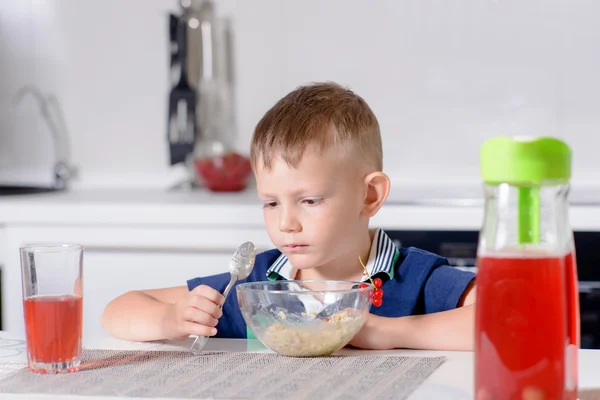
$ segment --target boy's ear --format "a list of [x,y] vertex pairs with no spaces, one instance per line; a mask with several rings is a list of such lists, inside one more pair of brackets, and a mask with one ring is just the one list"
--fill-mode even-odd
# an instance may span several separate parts
[[372,217],[377,213],[389,195],[390,187],[390,181],[388,176],[382,172],[379,171],[368,174],[365,178],[364,183],[366,187],[366,196],[365,196],[363,212],[367,217]]

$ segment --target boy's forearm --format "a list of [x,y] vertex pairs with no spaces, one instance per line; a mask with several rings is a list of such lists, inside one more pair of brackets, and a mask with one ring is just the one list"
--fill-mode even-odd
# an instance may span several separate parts
[[474,304],[451,310],[432,314],[410,316],[398,318],[387,318],[382,327],[386,336],[392,338],[393,347],[398,348],[441,350],[474,350]]
[[139,291],[133,291],[125,294],[110,302],[106,307],[101,317],[101,325],[113,336],[121,339],[135,341],[147,341],[164,339],[163,324],[164,317],[170,304],[163,303],[144,293]]

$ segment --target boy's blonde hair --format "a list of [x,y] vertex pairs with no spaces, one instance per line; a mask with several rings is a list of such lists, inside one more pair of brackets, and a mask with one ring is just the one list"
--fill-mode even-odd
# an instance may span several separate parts
[[295,89],[276,103],[263,117],[256,126],[251,143],[250,159],[254,169],[260,157],[265,168],[270,168],[273,159],[280,155],[289,166],[297,167],[307,146],[314,145],[317,151],[322,151],[332,145],[355,146],[362,158],[378,171],[382,171],[382,145],[378,121],[371,109],[363,99],[350,90],[335,83],[316,83]]

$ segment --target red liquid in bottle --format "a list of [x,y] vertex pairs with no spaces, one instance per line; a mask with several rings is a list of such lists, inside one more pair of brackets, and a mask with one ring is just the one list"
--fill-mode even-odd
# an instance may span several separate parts
[[477,399],[516,399],[520,400],[526,397],[562,400],[565,396],[565,355],[567,338],[565,284],[565,266],[563,257],[515,258],[507,257],[481,257],[478,262],[476,317],[476,333],[475,382]]
[[573,253],[569,253],[565,258],[565,271],[567,315],[567,325],[568,345],[566,358],[566,379],[567,395],[565,398],[571,400],[577,399],[578,383],[578,352],[580,345],[580,320],[579,297],[577,268],[574,255]]
[[24,300],[24,309],[27,345],[27,350],[33,360],[39,363],[46,363],[69,362],[81,355],[82,319],[82,298],[77,296],[38,296],[30,298]]

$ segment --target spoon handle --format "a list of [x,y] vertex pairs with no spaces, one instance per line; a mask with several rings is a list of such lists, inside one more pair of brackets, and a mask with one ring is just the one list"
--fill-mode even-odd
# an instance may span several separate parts
[[[197,336],[194,341],[190,349],[191,353],[195,355],[199,355],[204,348],[209,338],[208,336]],[[224,301],[226,300],[229,293],[237,280],[237,276],[232,274],[230,280],[223,293]],[[222,308],[222,305],[219,305],[219,308]]]
[[237,280],[237,276],[232,274],[231,273],[231,278],[223,293],[224,298],[224,302],[226,300],[230,292],[234,285]]

